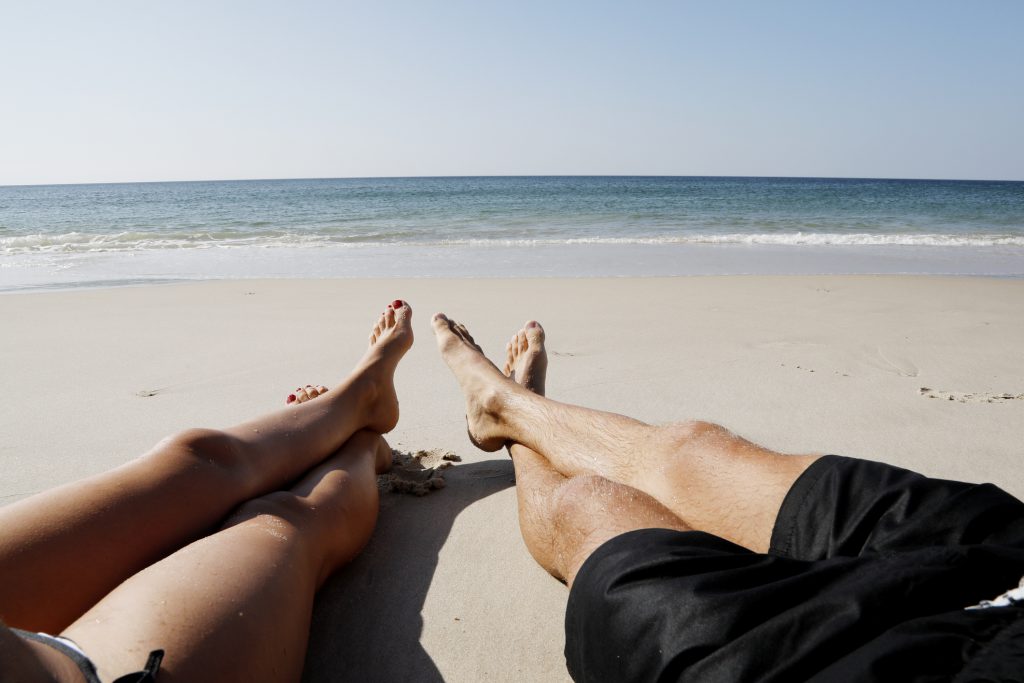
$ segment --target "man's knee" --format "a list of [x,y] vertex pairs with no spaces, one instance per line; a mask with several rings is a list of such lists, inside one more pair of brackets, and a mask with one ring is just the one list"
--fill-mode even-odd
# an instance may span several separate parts
[[598,510],[604,509],[621,486],[604,477],[596,475],[579,475],[568,479],[557,487],[554,492],[553,515],[557,524],[577,528],[586,526],[599,517]]
[[732,432],[717,424],[699,420],[687,420],[663,426],[662,433],[666,439],[680,446],[686,446],[711,440],[733,437]]
[[645,495],[635,489],[596,475],[582,475],[566,480],[555,492],[552,509],[553,519],[553,546],[555,557],[555,568],[559,577],[570,584],[584,562],[598,547],[611,538],[632,529],[629,501]]
[[600,546],[615,537],[634,530],[656,528],[684,531],[690,529],[689,525],[650,495],[638,489],[595,475],[573,477],[558,487],[554,497],[554,544],[559,562],[558,570],[570,584],[576,573],[589,556]]
[[555,523],[566,529],[574,529],[589,534],[593,529],[604,530],[627,529],[643,525],[646,521],[664,518],[673,523],[683,524],[670,511],[650,495],[636,488],[596,475],[581,475],[567,480],[556,489],[554,500]]
[[749,442],[722,426],[714,423],[698,420],[690,420],[671,424],[660,427],[658,437],[662,443],[662,451],[676,455],[687,456],[698,453],[705,455],[733,453],[751,448],[760,449],[756,445]]

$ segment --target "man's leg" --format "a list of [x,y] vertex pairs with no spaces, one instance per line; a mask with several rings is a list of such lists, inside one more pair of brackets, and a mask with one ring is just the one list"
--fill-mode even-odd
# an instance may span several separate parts
[[[543,455],[562,476],[594,475],[636,489],[653,498],[692,528],[706,531],[756,551],[766,551],[779,508],[793,481],[819,456],[792,456],[778,454],[738,437],[722,427],[704,422],[687,422],[666,426],[654,426],[620,415],[557,402],[531,392],[502,374],[482,353],[465,328],[438,313],[432,322],[441,354],[459,382],[466,399],[469,436],[484,450],[495,450],[507,442],[517,443]],[[533,321],[522,330],[526,345],[543,342],[543,329]]]
[[627,532],[642,529],[670,529],[685,531],[690,529],[686,524],[653,498],[639,490],[595,475],[583,475],[567,478],[555,471],[543,456],[523,446],[512,445],[509,450],[515,467],[520,526],[524,541],[533,558],[547,571],[570,586],[583,563],[602,543]]
[[243,504],[220,530],[185,547],[128,579],[61,634],[73,640],[94,660],[104,681],[141,668],[150,650],[166,650],[159,681],[297,681],[302,671],[315,591],[335,569],[351,560],[368,541],[377,518],[378,498],[375,475],[378,463],[390,458],[390,450],[380,435],[360,430],[337,453],[310,471],[291,490],[274,492]]
[[0,618],[12,627],[58,633],[126,578],[217,526],[237,504],[286,486],[336,450],[361,428],[383,434],[393,428],[399,415],[392,377],[399,361],[412,344],[411,309],[404,302],[395,302],[379,319],[371,332],[370,349],[350,376],[317,400],[289,407],[224,431],[190,430],[164,440],[149,453],[114,470],[37,495],[0,509]]
[[[515,468],[520,526],[525,543],[535,560],[552,575],[570,585],[586,558],[605,541],[626,532],[646,528],[689,529],[682,521],[654,499],[638,490],[595,475],[564,476],[555,469],[544,456],[520,444],[509,444],[508,449]],[[538,324],[519,330],[507,346],[504,373],[521,386],[539,395],[544,395],[547,363],[543,331]]]

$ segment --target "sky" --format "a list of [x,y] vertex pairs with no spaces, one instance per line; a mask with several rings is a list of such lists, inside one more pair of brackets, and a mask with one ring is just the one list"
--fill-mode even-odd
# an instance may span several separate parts
[[1018,0],[806,2],[566,1],[423,1],[151,2],[113,1],[0,2],[0,185],[259,178],[468,175],[717,175],[991,179],[1024,180],[1024,3]]

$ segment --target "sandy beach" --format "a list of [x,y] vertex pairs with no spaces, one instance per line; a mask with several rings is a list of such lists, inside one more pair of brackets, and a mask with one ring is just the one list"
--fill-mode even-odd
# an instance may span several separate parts
[[297,384],[337,382],[364,351],[369,325],[385,303],[400,296],[413,304],[417,341],[397,373],[402,418],[388,439],[396,450],[442,449],[462,459],[444,472],[447,486],[422,497],[386,493],[376,534],[362,556],[331,580],[318,598],[305,674],[306,681],[567,681],[562,653],[565,588],[535,565],[519,537],[511,462],[504,453],[478,452],[466,438],[461,395],[435,349],[428,320],[438,310],[466,324],[491,358],[500,358],[509,335],[531,317],[545,323],[550,354],[549,397],[622,413],[656,424],[693,417],[719,422],[750,439],[785,452],[828,452],[886,461],[938,477],[993,482],[1024,498],[1024,279],[914,276],[711,276],[707,277],[590,279],[405,279],[249,280],[0,295],[0,370],[5,390],[0,401],[0,504],[118,465],[146,450],[164,436],[190,426],[221,427],[278,407]]

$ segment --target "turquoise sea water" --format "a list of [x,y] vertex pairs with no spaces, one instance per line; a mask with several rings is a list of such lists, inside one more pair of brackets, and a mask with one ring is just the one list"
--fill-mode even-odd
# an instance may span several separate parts
[[1024,276],[1024,182],[775,178],[603,177],[496,177],[278,180],[0,187],[0,290],[232,277],[459,276],[611,276],[765,272],[774,273],[920,272]]

